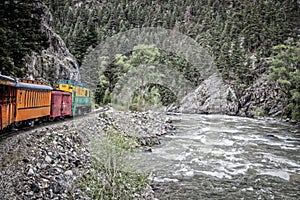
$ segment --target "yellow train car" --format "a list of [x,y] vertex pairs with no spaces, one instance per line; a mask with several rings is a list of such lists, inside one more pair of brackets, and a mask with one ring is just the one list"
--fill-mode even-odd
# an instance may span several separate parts
[[51,102],[51,95],[52,87],[49,86],[42,82],[33,81],[29,80],[19,80],[16,84],[17,91],[16,92],[16,100],[17,98],[16,107],[16,115],[15,120],[16,124],[23,122],[30,122],[36,119],[41,118],[45,118],[50,116]]

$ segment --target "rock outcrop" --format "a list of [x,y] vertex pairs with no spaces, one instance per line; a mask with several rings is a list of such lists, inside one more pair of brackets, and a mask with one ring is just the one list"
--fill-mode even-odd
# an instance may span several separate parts
[[264,117],[265,116],[276,117],[280,117],[282,113],[284,107],[284,103],[286,98],[285,95],[279,87],[275,82],[270,82],[266,76],[262,76],[261,78],[257,79],[255,83],[250,87],[244,91],[244,95],[240,98],[240,107],[238,115],[243,116],[251,117],[258,116]]
[[46,6],[40,5],[43,6],[45,11],[41,26],[43,32],[45,32],[48,38],[49,46],[47,49],[42,50],[41,54],[34,52],[26,58],[27,78],[32,79],[37,79],[48,80],[53,81],[59,79],[66,79],[79,80],[79,66],[75,58],[69,51],[65,43],[59,35],[55,31],[51,25],[53,23],[53,19],[52,15],[48,10]]
[[239,93],[244,94],[239,98],[237,97],[235,91],[228,85],[223,82],[222,79],[215,75],[213,75],[206,80],[193,92],[187,95],[181,102],[179,111],[185,113],[214,114],[225,114],[249,117],[280,117],[283,110],[286,97],[278,85],[274,82],[269,81],[267,77],[263,76],[255,81],[253,85],[248,88],[244,91],[239,91]]
[[224,114],[235,115],[238,110],[238,101],[234,91],[230,86],[224,83],[220,77],[216,75],[213,75],[201,83],[199,87],[193,92],[189,94],[181,101],[179,111],[185,113],[211,114],[219,113]]

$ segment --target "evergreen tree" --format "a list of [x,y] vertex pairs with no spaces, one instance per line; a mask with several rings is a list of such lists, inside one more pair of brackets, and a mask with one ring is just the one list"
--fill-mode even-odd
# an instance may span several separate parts
[[269,76],[271,80],[275,80],[281,87],[286,94],[288,98],[286,101],[285,113],[287,116],[299,121],[300,119],[300,39],[297,40],[290,38],[283,43],[272,48],[274,54],[270,58],[270,71]]
[[32,52],[32,51],[39,52],[44,48],[48,47],[48,40],[45,34],[41,32],[41,21],[43,13],[43,8],[40,3],[33,0],[16,1],[12,0],[5,1],[1,1],[0,6],[0,41],[4,41],[0,45],[0,59],[1,73],[5,74],[19,77],[23,77],[26,73],[26,69],[24,67],[24,57]]

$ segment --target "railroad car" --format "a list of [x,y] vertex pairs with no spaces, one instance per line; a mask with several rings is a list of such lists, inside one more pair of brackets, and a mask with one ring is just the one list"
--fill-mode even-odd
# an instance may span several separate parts
[[34,81],[30,80],[25,80],[21,79],[16,82],[16,107],[15,124],[17,125],[25,123],[29,124],[29,125],[37,119],[42,119],[46,120],[50,117],[51,101],[51,91],[54,89],[43,82]]
[[49,119],[62,118],[68,116],[80,115],[91,111],[91,92],[81,84],[74,81],[68,80],[59,81],[57,84],[57,91],[53,91],[53,88],[43,82],[21,79],[15,79],[0,74],[0,131],[6,128],[13,127],[17,127],[20,125],[32,125],[35,121],[39,121],[43,120],[46,121]]
[[51,110],[50,117],[52,120],[58,118],[63,118],[68,116],[72,116],[72,97],[71,93],[67,92],[57,91],[52,91],[51,94]]
[[8,127],[12,124],[13,124],[15,119],[16,113],[16,91],[17,91],[15,79],[5,76],[0,74],[0,130],[2,130]]
[[59,90],[67,92],[70,92],[72,95],[72,115],[74,116],[79,115],[90,112],[91,110],[91,93],[89,89],[85,88],[83,84],[70,80],[59,80],[61,81],[57,81],[57,85],[56,89]]

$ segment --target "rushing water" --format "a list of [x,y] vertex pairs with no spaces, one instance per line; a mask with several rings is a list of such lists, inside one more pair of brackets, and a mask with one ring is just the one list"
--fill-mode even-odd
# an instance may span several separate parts
[[216,115],[180,115],[180,121],[175,123],[177,130],[177,134],[165,136],[162,140],[162,144],[153,148],[151,153],[140,152],[136,154],[134,159],[138,160],[139,165],[139,169],[145,170],[152,173],[152,178],[157,199],[300,199],[300,128],[288,123],[269,120],[258,120],[245,118]]

